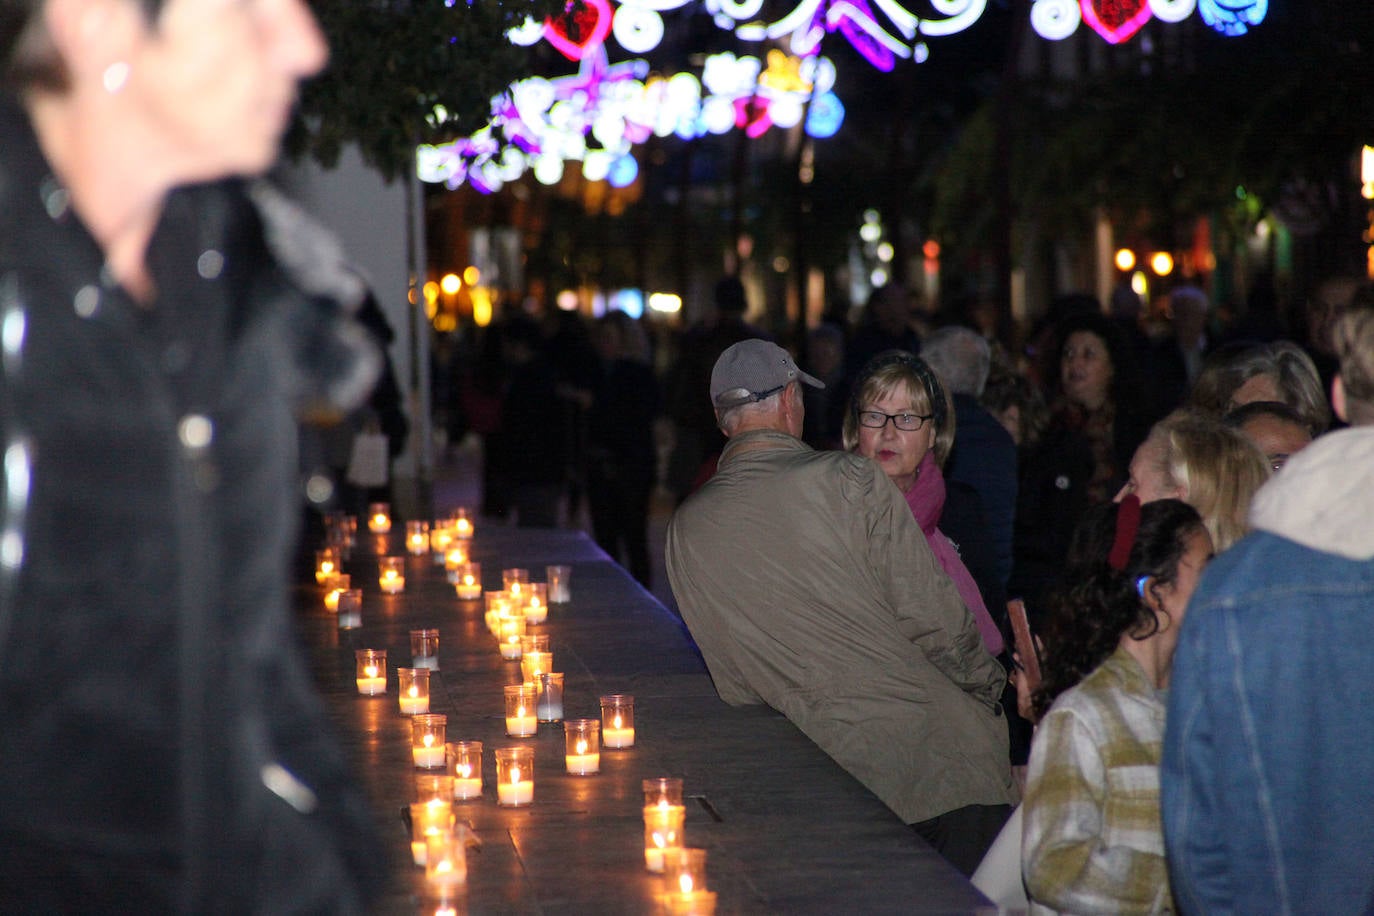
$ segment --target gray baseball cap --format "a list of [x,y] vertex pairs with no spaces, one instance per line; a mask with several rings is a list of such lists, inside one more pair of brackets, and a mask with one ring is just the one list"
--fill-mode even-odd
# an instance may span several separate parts
[[734,344],[725,350],[715,364],[711,375],[710,392],[714,407],[723,409],[761,400],[779,391],[790,382],[798,380],[813,387],[824,388],[824,384],[814,377],[800,370],[786,350],[770,342],[757,339],[748,339]]

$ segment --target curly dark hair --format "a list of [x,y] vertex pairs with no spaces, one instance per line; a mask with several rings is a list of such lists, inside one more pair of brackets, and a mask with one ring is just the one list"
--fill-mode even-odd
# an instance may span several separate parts
[[1115,651],[1123,634],[1144,640],[1158,631],[1157,616],[1142,599],[1136,584],[1143,575],[1153,577],[1155,586],[1173,583],[1190,534],[1206,529],[1196,510],[1180,500],[1164,499],[1142,505],[1138,532],[1124,569],[1117,571],[1106,562],[1115,536],[1119,504],[1094,507],[1076,528],[1065,580],[1067,585],[1050,596],[1045,634],[1046,657],[1043,664],[1043,681],[1031,698],[1036,720],[1043,716],[1058,695],[1076,685]]

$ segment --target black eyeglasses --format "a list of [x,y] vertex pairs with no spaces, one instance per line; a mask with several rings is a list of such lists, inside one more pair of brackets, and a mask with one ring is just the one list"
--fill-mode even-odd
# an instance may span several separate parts
[[883,429],[890,420],[897,429],[903,431],[916,431],[921,429],[925,423],[933,418],[933,414],[929,415],[922,415],[911,413],[904,413],[893,415],[871,410],[858,411],[857,417],[861,426],[874,429]]

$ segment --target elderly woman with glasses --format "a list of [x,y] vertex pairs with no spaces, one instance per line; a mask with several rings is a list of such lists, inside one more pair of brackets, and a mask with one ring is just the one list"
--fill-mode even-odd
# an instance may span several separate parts
[[941,468],[953,445],[955,426],[952,398],[927,363],[911,353],[893,350],[874,356],[856,378],[843,427],[844,448],[875,460],[904,495],[943,571],[950,577],[975,620],[988,650],[995,656],[1004,649],[1003,637],[987,608],[984,597],[956,547],[939,527],[948,492]]

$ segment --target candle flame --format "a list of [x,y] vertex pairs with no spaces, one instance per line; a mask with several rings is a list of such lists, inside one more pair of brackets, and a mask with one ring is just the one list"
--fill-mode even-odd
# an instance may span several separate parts
[[371,678],[376,678],[378,670],[376,666],[366,666],[364,670],[366,677]]
[[516,717],[521,719],[527,715],[525,707],[522,705],[518,707]]
[[587,741],[579,739],[576,744],[576,754],[583,755],[587,753]]
[[622,728],[622,717],[618,712],[614,717],[613,723],[613,727],[617,729]]
[[470,574],[466,574],[464,577],[464,584],[471,587],[474,583],[474,577]]
[[416,698],[419,694],[418,689],[413,683],[409,689],[408,693],[411,698]]
[[518,784],[521,780],[522,775],[519,767],[511,767],[509,771],[509,780],[511,784]]
[[655,845],[660,849],[666,848],[667,842],[662,833],[656,831],[652,833],[652,839]]
[[447,873],[452,871],[452,864],[446,857],[437,862],[433,871],[440,873]]
[[456,765],[456,771],[461,778],[470,778],[472,770],[471,764],[464,763]]
[[424,734],[422,739],[425,747],[432,747],[434,742],[435,736],[430,733]]
[[693,881],[690,874],[683,873],[679,877],[679,884],[681,891],[684,895],[692,893],[693,889]]
[[520,584],[517,580],[516,582],[511,583],[509,590],[512,596],[518,596],[521,590]]
[[332,573],[335,568],[333,562],[328,560],[320,562],[319,568],[320,572],[325,574]]
[[386,515],[379,513],[374,516],[374,522],[377,526],[381,526],[387,523],[388,519]]

